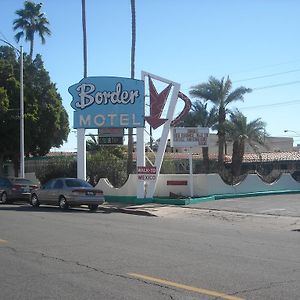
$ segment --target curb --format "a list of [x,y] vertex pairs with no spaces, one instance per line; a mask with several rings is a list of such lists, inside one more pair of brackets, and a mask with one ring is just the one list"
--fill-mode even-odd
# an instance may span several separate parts
[[114,202],[131,204],[140,205],[150,203],[162,204],[173,205],[186,205],[197,204],[197,203],[213,201],[225,199],[229,199],[249,197],[266,196],[270,195],[291,194],[300,194],[300,190],[276,190],[272,191],[262,191],[245,193],[229,194],[218,194],[201,197],[189,198],[191,197],[183,198],[171,198],[167,197],[155,198],[143,198],[141,199],[134,196],[105,196],[105,201],[109,203]]

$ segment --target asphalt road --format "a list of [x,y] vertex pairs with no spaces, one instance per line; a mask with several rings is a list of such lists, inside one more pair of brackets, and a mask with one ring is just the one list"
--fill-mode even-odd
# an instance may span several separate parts
[[[161,206],[123,207],[112,207],[101,209],[96,213],[89,213],[85,208],[61,212],[58,208],[42,207],[36,210],[25,204],[0,205],[0,299],[155,299],[299,299],[300,291],[300,218],[292,215],[274,215],[267,213],[257,214],[256,210],[263,211],[273,208],[273,203],[257,205],[252,202],[256,208],[248,213],[246,208],[248,199],[242,199],[240,211],[233,212],[239,205],[227,200],[214,201],[217,206],[209,207],[212,203],[203,203],[192,208]],[[284,207],[292,212],[287,201]]]

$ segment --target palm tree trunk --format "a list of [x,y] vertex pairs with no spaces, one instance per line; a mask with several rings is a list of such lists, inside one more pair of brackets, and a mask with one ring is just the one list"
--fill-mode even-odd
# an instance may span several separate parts
[[225,130],[224,125],[226,116],[224,107],[221,103],[220,105],[219,112],[219,118],[218,141],[219,144],[218,149],[218,167],[219,173],[222,173],[224,169],[224,154],[225,136]]
[[234,176],[240,176],[241,172],[241,166],[243,161],[245,145],[244,141],[239,141],[241,142],[235,141],[233,144],[232,163],[231,168],[233,177]]
[[205,173],[208,174],[209,172],[209,151],[208,147],[202,147],[203,162],[204,168]]
[[136,17],[135,4],[135,0],[131,0],[131,4],[132,20],[132,37],[131,54],[131,78],[134,79],[135,75],[135,57],[136,39]]
[[32,61],[33,54],[34,40],[34,35],[33,35],[31,40],[30,41],[30,52],[29,57],[30,55],[30,60]]
[[[132,35],[131,56],[131,78],[134,79],[135,75],[135,54],[136,34],[136,19],[135,4],[135,0],[131,0],[131,5],[132,25]],[[128,132],[128,149],[127,170],[127,175],[131,174],[133,170],[133,129],[129,127]]]
[[234,141],[233,146],[232,159],[231,168],[232,176],[238,176],[239,174],[239,145],[238,141]]
[[238,176],[241,175],[241,169],[243,161],[244,154],[245,150],[245,142],[243,141],[240,142],[239,151],[239,155],[238,170]]
[[87,40],[86,23],[86,7],[85,0],[82,0],[82,19],[83,37],[83,51],[84,67],[84,77],[87,77]]

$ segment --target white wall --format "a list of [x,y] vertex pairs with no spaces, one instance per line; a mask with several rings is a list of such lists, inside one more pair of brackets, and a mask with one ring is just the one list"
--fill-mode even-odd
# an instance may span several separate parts
[[[218,194],[233,194],[257,192],[287,190],[300,190],[300,183],[294,180],[290,174],[284,174],[275,182],[271,184],[266,183],[260,179],[261,178],[254,174],[249,174],[245,179],[245,180],[238,184],[233,186],[225,184],[221,177],[217,174],[198,174],[193,176],[193,183],[194,197],[198,197]],[[189,179],[189,174],[161,174],[159,177],[156,190],[153,197],[168,197],[171,192],[175,194],[188,197],[190,196]],[[96,187],[102,189],[105,195],[116,196],[136,196],[136,188],[137,178],[135,174],[131,174],[123,187],[119,188],[114,188],[107,179],[101,178]],[[186,180],[189,185],[167,185],[167,180],[178,181]]]

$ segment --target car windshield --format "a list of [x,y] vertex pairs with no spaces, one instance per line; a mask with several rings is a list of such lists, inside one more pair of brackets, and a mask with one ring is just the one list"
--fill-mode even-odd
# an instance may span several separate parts
[[67,179],[65,182],[67,187],[87,187],[91,188],[93,186],[87,182],[83,180],[77,179]]

